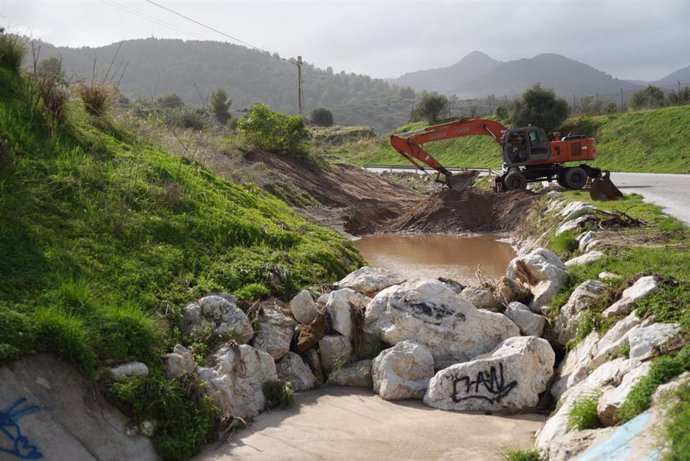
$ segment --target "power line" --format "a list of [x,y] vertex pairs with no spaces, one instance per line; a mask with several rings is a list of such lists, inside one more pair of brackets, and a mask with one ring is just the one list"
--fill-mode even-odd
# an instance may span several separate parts
[[232,36],[212,27],[200,22],[185,15],[160,4],[155,2],[152,0],[144,0],[147,2],[160,8],[183,18],[194,23],[219,34],[231,39],[232,40],[262,52],[268,52],[262,49],[242,40]]
[[166,22],[158,19],[140,11],[134,9],[130,7],[120,4],[112,0],[100,0],[104,3],[108,5],[118,9],[124,12],[131,14],[140,18],[156,24],[161,25],[175,31],[184,33],[195,37],[199,39],[204,38],[198,34],[188,30]]

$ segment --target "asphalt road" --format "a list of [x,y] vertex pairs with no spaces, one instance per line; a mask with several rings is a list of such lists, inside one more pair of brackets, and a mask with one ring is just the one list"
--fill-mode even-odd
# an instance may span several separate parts
[[[690,205],[687,201],[690,197],[690,175],[674,174],[630,173],[615,172],[610,174],[612,180],[623,193],[637,193],[643,196],[645,200],[661,206],[667,214],[677,218],[690,225]],[[385,171],[412,172],[420,172],[414,168],[389,167],[383,166],[381,167],[366,167],[368,171],[379,173]]]
[[690,175],[674,174],[625,173],[611,173],[611,179],[623,193],[637,193],[641,195],[648,201],[663,207],[666,213],[679,219],[690,225],[690,205],[688,201],[690,197]]

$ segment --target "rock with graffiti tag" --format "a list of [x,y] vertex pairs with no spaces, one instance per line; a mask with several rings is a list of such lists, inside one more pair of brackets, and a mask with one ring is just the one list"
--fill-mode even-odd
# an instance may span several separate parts
[[430,381],[428,390],[424,397],[424,403],[438,409],[461,411],[479,410],[506,411],[512,412],[534,407],[539,402],[539,394],[545,391],[547,384],[552,376],[555,359],[554,351],[546,340],[533,336],[508,338],[500,344],[491,352],[477,357],[472,361],[453,365],[438,372]]

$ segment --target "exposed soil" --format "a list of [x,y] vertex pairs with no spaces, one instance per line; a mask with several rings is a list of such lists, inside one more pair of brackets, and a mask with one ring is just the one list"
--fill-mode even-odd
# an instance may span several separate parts
[[528,212],[537,195],[527,192],[498,193],[472,188],[459,192],[444,188],[432,195],[422,195],[406,187],[394,183],[380,176],[347,164],[336,164],[324,167],[295,156],[275,154],[253,150],[246,155],[246,161],[265,163],[271,172],[294,187],[306,192],[324,207],[302,207],[306,214],[317,223],[357,236],[381,232],[425,232],[448,233],[506,231],[514,229]]

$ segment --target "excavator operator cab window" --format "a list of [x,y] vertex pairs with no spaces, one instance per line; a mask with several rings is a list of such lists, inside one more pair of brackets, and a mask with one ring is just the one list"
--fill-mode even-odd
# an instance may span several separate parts
[[529,161],[543,161],[548,159],[550,155],[550,143],[543,129],[535,127],[530,127],[528,132],[529,144]]
[[529,153],[527,139],[527,134],[525,130],[511,130],[506,137],[504,143],[504,161],[510,166],[515,166],[525,164],[529,159]]

